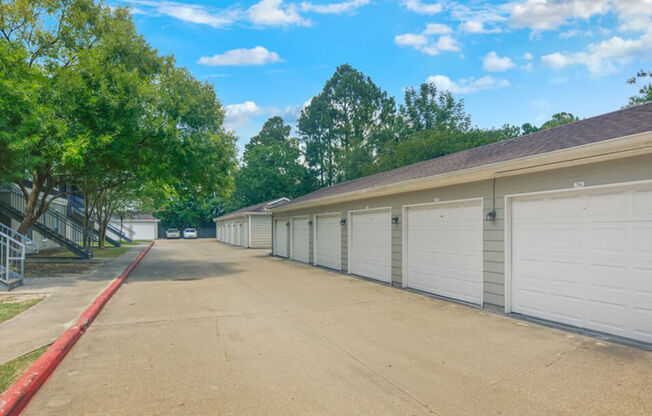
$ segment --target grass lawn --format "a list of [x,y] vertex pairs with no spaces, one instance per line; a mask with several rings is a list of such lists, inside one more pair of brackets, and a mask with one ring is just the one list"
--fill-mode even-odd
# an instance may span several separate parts
[[5,297],[0,297],[0,323],[5,321],[26,310],[40,302],[44,298],[40,297],[25,300],[21,300],[11,296],[7,296]]
[[119,247],[106,246],[104,249],[94,249],[93,254],[94,258],[112,258],[117,257],[127,252],[131,247],[123,245]]
[[49,346],[45,346],[4,364],[0,365],[0,392],[4,393],[47,349]]
[[78,257],[74,254],[62,248],[51,249],[45,250],[37,254],[30,255],[30,257],[43,258],[66,258],[77,259]]

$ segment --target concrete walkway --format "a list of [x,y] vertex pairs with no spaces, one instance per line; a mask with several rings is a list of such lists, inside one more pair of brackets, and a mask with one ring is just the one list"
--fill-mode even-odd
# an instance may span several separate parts
[[113,279],[120,275],[130,262],[147,246],[143,244],[134,247],[124,254],[114,259],[105,259],[106,263],[99,266],[94,272],[77,276],[63,277],[25,278],[25,284],[9,292],[10,295],[31,294],[38,294],[47,296],[44,300],[26,311],[0,324],[0,364],[21,356],[45,345],[52,343],[60,334],[77,320],[81,314],[92,302],[110,283]]
[[652,353],[601,341],[400,290],[284,260],[268,257],[265,252],[233,248],[209,240],[158,242],[26,409],[25,415],[411,415],[652,415]]

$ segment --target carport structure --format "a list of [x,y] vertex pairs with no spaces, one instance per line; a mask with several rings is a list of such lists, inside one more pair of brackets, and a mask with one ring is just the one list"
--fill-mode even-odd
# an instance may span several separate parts
[[511,313],[652,344],[652,103],[647,103],[547,130],[475,148],[317,190],[272,209],[274,223],[273,254],[500,312]]

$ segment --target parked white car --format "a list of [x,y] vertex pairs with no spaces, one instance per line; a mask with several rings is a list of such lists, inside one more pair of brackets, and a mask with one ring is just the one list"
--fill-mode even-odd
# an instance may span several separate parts
[[183,231],[183,235],[184,239],[196,239],[198,236],[198,234],[196,230],[191,228],[188,228]]
[[177,229],[173,228],[166,230],[166,238],[169,239],[176,239],[181,238],[181,232]]

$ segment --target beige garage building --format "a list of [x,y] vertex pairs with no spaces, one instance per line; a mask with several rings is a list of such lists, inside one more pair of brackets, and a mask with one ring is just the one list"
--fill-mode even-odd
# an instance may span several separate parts
[[270,208],[274,207],[278,207],[290,200],[287,198],[281,198],[274,200],[242,208],[214,219],[216,226],[216,237],[218,241],[237,246],[252,248],[271,248],[272,244],[271,227],[272,222]]
[[540,132],[464,151],[315,191],[273,209],[273,254],[494,310],[512,313],[652,343],[652,102]]

